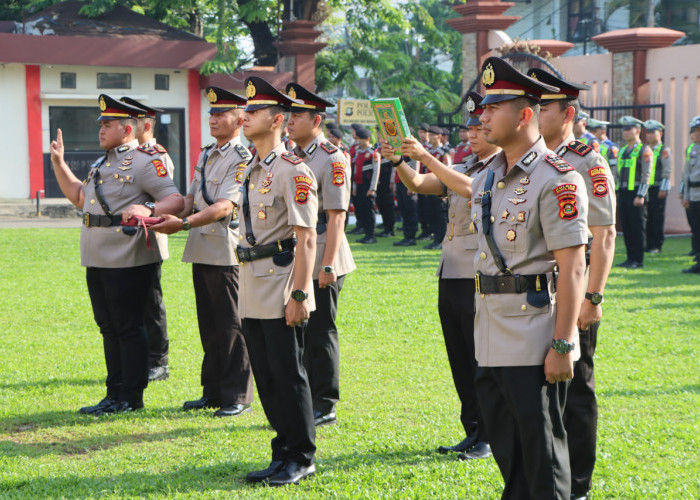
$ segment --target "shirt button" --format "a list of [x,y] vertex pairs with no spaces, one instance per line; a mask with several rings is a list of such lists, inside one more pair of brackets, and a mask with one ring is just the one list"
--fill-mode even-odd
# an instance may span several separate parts
[[114,174],[113,178],[114,177],[116,179],[120,178],[119,177],[118,174]]
[[448,240],[451,241],[453,237],[452,235],[448,235]]
[[218,179],[216,178],[213,179],[214,182],[218,182]]
[[106,162],[106,167],[110,167],[111,165],[112,164],[108,162],[107,164]]
[[116,231],[117,233],[122,231],[121,230],[120,228],[116,228]]
[[454,218],[456,216],[454,215],[456,214],[452,213],[450,214],[451,218]]
[[125,179],[121,178],[119,179],[122,184],[124,181],[124,180]]
[[90,204],[95,204],[95,200],[93,199],[91,199],[90,202]]
[[505,188],[505,183],[503,181],[499,181],[497,184],[497,186],[500,190],[501,189]]
[[522,306],[521,304],[521,310],[524,311],[528,308],[527,307],[524,303]]
[[260,208],[263,208],[264,207],[264,203],[262,201],[259,205]]
[[493,223],[495,222],[495,217],[493,216],[490,217],[490,222]]
[[480,258],[481,260],[485,260],[486,259],[486,255],[485,252],[481,252],[480,254]]
[[249,187],[250,189],[254,189],[255,185],[252,183],[250,183]]
[[99,183],[100,185],[103,184],[103,180],[100,180]]
[[481,299],[484,299],[485,298],[485,294],[481,293],[480,296]]
[[472,218],[473,220],[477,220],[477,214],[472,214]]
[[214,233],[215,233],[215,229],[211,229],[211,232]]
[[273,274],[274,273],[274,269],[272,268],[270,268],[268,272],[269,274]]

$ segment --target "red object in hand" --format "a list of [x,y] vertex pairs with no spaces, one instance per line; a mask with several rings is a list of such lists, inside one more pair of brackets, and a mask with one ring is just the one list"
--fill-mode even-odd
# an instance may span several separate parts
[[134,215],[126,222],[122,220],[121,225],[124,226],[130,226],[134,227],[139,226],[143,227],[145,233],[147,249],[151,251],[150,239],[148,231],[148,228],[153,225],[158,224],[166,220],[163,218]]

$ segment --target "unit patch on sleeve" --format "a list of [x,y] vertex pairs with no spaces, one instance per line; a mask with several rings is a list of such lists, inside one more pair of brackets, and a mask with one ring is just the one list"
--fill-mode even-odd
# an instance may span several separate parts
[[236,183],[241,184],[244,182],[245,178],[244,172],[245,172],[247,165],[244,163],[238,163],[240,164],[236,165],[235,170],[234,179]]
[[308,202],[309,192],[314,180],[307,176],[304,175],[294,176],[295,184],[296,182],[295,202],[298,204],[305,204]]
[[561,219],[566,220],[574,219],[578,216],[577,199],[576,194],[577,186],[574,184],[568,183],[566,184],[562,184],[554,188],[553,192],[557,197],[560,210],[559,215]]
[[160,177],[165,177],[168,175],[167,170],[162,161],[157,159],[152,161],[153,164],[156,170],[157,176]]
[[586,144],[575,140],[570,142],[567,146],[568,149],[581,156],[584,156],[591,152],[593,149],[591,146]]
[[566,172],[574,170],[574,167],[567,162],[556,154],[549,154],[545,156],[545,161],[551,165],[555,168],[560,172]]
[[345,179],[346,173],[345,164],[342,162],[332,162],[332,181],[333,185],[338,186],[343,186],[345,183]]
[[608,195],[608,182],[605,167],[598,166],[588,170],[588,173],[592,180],[593,184],[593,195],[597,197],[604,197]]
[[336,147],[331,143],[329,141],[325,141],[320,144],[320,145],[323,150],[330,154],[334,153],[337,151],[337,147]]
[[296,165],[302,162],[302,159],[295,155],[289,152],[285,152],[280,155],[280,156],[287,161],[295,165]]

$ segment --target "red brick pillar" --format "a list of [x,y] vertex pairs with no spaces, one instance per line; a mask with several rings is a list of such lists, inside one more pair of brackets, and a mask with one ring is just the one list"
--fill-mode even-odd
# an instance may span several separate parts
[[285,21],[280,36],[280,40],[276,43],[282,55],[294,58],[294,80],[301,85],[311,90],[315,90],[315,55],[328,44],[315,41],[322,32],[314,28],[319,22],[298,20],[296,21]]
[[593,37],[592,40],[609,51],[613,54],[613,79],[612,83],[613,103],[618,104],[646,104],[649,97],[648,79],[646,77],[646,70],[647,50],[671,46],[674,42],[683,37],[685,33],[664,28],[641,27],[607,32]]

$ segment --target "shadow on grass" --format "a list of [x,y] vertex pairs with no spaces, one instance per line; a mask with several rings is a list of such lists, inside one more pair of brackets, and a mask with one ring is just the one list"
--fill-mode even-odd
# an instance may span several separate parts
[[688,385],[661,387],[662,388],[642,389],[623,389],[607,390],[598,392],[598,397],[632,396],[631,397],[651,397],[663,395],[686,393],[693,394],[700,394],[700,384],[689,384]]

